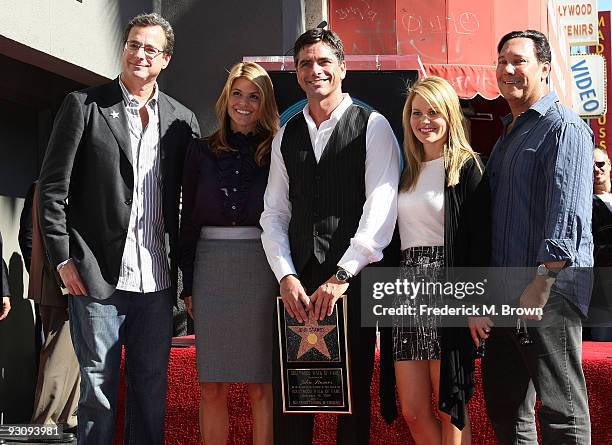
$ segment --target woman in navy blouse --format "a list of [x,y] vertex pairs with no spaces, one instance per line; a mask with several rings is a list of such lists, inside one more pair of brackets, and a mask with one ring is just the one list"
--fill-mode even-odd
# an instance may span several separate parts
[[253,417],[253,445],[268,445],[273,442],[271,370],[272,323],[274,296],[278,294],[278,285],[269,267],[261,244],[259,222],[269,169],[271,143],[280,123],[271,79],[258,63],[237,63],[231,70],[216,105],[219,129],[208,137],[192,142],[186,155],[183,184],[183,203],[181,215],[181,266],[183,273],[184,289],[182,294],[188,312],[194,320],[198,370],[201,392],[199,420],[202,439],[207,445],[226,444],[229,427],[227,404],[229,382],[243,382],[248,384]]

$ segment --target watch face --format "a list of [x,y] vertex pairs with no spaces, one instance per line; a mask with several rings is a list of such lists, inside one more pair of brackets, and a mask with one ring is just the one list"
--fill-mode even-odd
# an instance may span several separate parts
[[347,271],[343,270],[338,270],[336,273],[336,279],[340,281],[346,281],[349,279],[349,275]]
[[539,264],[537,268],[537,275],[548,275],[548,268],[543,264]]

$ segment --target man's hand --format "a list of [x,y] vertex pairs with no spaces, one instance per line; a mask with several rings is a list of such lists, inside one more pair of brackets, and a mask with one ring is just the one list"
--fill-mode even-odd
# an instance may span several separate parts
[[70,260],[59,269],[58,272],[63,283],[70,295],[81,295],[85,296],[87,293],[78,271],[72,260]]
[[2,297],[2,304],[0,308],[0,321],[6,318],[11,309],[10,298],[8,297]]
[[[541,276],[537,276],[529,283],[523,292],[519,300],[519,306],[522,308],[543,308],[549,299],[551,286],[554,282],[554,278],[549,278]],[[541,320],[541,315],[537,314],[532,314],[530,315],[521,315],[520,318],[524,320]]]
[[489,337],[491,329],[494,325],[493,321],[488,317],[468,317],[468,324],[470,331],[471,336],[473,341],[477,348],[480,346],[480,341],[485,340]]
[[345,293],[349,286],[349,284],[339,282],[333,274],[327,281],[317,288],[317,289],[310,297],[310,299],[314,305],[314,319],[323,320],[327,314],[329,317],[333,312],[334,306],[338,298]]
[[192,313],[193,307],[193,303],[192,296],[187,296],[185,297],[184,298],[184,302],[188,315],[193,319],[194,319],[193,312]]
[[301,323],[305,322],[309,318],[306,312],[311,309],[310,299],[308,297],[301,283],[297,277],[293,275],[287,275],[280,280],[280,293],[285,307],[290,317],[295,318]]

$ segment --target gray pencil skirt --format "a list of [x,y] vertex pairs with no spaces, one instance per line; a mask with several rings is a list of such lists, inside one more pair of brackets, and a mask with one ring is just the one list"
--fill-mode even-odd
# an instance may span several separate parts
[[272,321],[275,299],[278,294],[278,284],[268,264],[260,239],[205,239],[201,237],[198,243],[194,271],[193,298],[194,324],[196,339],[198,373],[200,382],[229,382],[272,383]]

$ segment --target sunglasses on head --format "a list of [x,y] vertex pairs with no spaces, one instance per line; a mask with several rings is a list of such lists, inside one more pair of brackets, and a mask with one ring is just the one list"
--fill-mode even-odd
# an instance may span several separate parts
[[595,161],[594,163],[597,168],[601,169],[606,165],[606,161]]

